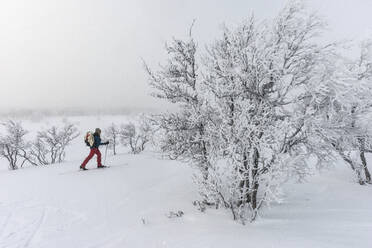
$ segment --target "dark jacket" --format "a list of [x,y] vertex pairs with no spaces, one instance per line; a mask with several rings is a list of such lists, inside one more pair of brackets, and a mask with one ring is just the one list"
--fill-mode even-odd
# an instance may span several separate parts
[[97,133],[95,133],[93,134],[94,138],[94,142],[91,148],[99,148],[100,145],[107,145],[108,143],[109,142],[102,143],[101,140],[100,135]]

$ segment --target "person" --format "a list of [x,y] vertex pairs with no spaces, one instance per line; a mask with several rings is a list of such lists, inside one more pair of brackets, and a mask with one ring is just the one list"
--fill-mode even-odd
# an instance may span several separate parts
[[93,133],[94,141],[94,142],[90,149],[90,152],[88,156],[81,165],[80,168],[80,169],[85,170],[87,170],[86,166],[87,164],[94,155],[97,155],[97,168],[102,168],[107,167],[101,164],[101,153],[99,149],[99,146],[102,145],[108,145],[109,143],[108,141],[103,143],[102,144],[100,136],[101,134],[101,130],[100,128],[96,128],[94,134]]

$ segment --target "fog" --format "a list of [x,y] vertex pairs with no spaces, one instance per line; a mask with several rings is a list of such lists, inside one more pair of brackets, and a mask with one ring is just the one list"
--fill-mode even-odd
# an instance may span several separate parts
[[[151,90],[147,85],[146,76],[142,67],[142,57],[152,66],[165,59],[164,42],[174,37],[185,37],[191,22],[195,19],[194,35],[201,47],[206,43],[219,35],[221,23],[236,24],[253,12],[257,18],[268,18],[274,16],[286,2],[277,0],[186,0],[62,0],[2,0],[0,4],[0,111],[8,111],[15,109],[51,109],[74,108],[106,109],[113,108],[161,108],[162,102],[154,100],[150,95]],[[364,38],[371,34],[372,20],[372,0],[308,0],[307,4],[318,11],[329,22],[329,29],[326,34],[329,39]]]

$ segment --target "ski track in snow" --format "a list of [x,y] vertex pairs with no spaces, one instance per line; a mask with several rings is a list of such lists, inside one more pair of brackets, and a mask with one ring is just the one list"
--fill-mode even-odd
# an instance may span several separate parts
[[7,214],[7,215],[4,222],[1,227],[0,232],[0,241],[1,239],[1,238],[6,229],[7,226],[12,216],[12,214],[11,213]]
[[24,247],[29,247],[30,243],[31,243],[35,235],[39,230],[43,223],[46,213],[46,208],[44,208],[40,217],[36,222],[33,228],[33,232],[32,230],[31,234],[24,245]]
[[100,168],[87,168],[89,169],[85,171],[81,170],[78,166],[76,170],[72,170],[65,172],[59,173],[59,175],[65,175],[74,174],[79,172],[84,173],[90,173],[91,171],[100,170],[110,169],[120,166],[124,166],[128,165],[128,163],[124,163],[119,165],[108,166],[108,168],[102,168],[104,169]]

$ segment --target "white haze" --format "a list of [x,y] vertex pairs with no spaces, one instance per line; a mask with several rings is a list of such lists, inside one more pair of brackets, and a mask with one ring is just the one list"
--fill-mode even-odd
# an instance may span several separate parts
[[[269,18],[276,14],[286,1],[272,0],[206,0],[202,1],[192,0],[70,0],[2,0],[0,6],[0,111],[28,108],[56,109],[67,108],[160,108],[162,103],[152,99],[142,65],[142,57],[153,66],[165,59],[164,42],[175,36],[184,38],[193,19],[197,19],[193,34],[201,47],[218,35],[221,23],[236,24],[253,12],[257,18]],[[321,13],[330,25],[326,37],[331,39],[356,38],[369,37],[372,25],[372,17],[370,13],[372,1],[366,0],[311,0],[306,3]]]

